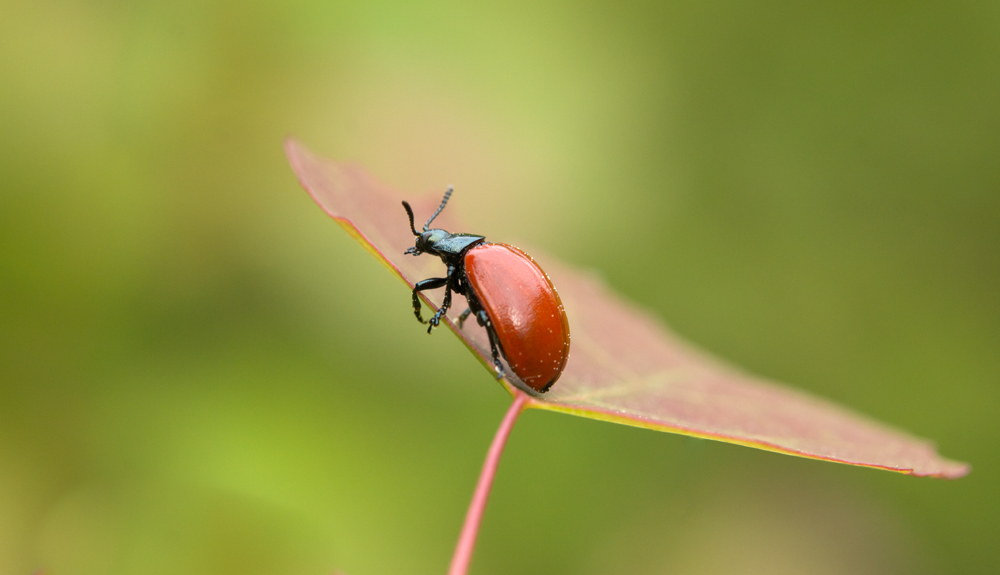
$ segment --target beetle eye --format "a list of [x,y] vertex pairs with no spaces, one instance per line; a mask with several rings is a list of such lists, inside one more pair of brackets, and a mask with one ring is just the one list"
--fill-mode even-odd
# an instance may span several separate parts
[[429,232],[425,232],[416,237],[415,243],[415,247],[410,248],[415,256],[424,253],[434,253],[432,247],[434,243],[434,240]]

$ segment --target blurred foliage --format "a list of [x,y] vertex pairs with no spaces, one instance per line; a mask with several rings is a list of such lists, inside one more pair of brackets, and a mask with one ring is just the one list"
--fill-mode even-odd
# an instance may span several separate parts
[[473,567],[475,573],[995,573],[1000,571],[1000,178],[1000,10],[996,2],[799,4],[794,2],[560,3],[224,2],[6,1],[0,11],[0,573],[103,574],[444,573],[486,448],[508,402],[505,394],[456,340],[443,332],[428,338],[412,319],[407,291],[309,201],[282,158],[281,139],[292,133],[326,156],[360,161],[389,183],[416,192],[457,185],[454,208],[489,238],[530,244],[603,273],[610,283],[694,341],[751,370],[821,394],[938,442],[944,455],[974,463],[971,476],[956,482],[915,479],[532,411],[516,427],[496,484]]

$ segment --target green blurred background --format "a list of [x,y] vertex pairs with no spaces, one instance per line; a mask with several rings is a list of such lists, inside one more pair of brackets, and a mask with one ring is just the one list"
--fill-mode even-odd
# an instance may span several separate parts
[[282,137],[294,134],[323,156],[360,161],[383,180],[414,193],[457,185],[453,209],[488,237],[534,245],[571,263],[600,270],[609,283],[697,343],[758,373],[792,383],[938,442],[943,454],[974,464],[969,478],[947,482],[824,463],[543,412],[527,412],[515,428],[483,526],[473,573],[573,574],[1000,573],[1000,6],[995,2],[677,2],[668,4],[261,1],[83,2],[4,0],[0,5],[0,574],[332,574],[444,573],[487,446],[509,400],[458,341],[443,331],[429,338],[413,320],[407,290],[319,210],[298,186],[281,153]]

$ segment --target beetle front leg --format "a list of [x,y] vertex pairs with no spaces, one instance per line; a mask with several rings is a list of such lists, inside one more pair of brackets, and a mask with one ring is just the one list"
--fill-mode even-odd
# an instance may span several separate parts
[[419,322],[423,324],[429,323],[423,319],[421,313],[421,302],[417,292],[429,289],[436,289],[448,284],[448,278],[430,278],[416,283],[412,291],[412,301],[414,313]]
[[441,318],[446,314],[452,303],[452,291],[453,289],[451,280],[454,276],[455,267],[449,265],[447,282],[445,286],[445,295],[442,304],[434,315],[429,321],[428,334],[430,334],[433,328],[438,326]]

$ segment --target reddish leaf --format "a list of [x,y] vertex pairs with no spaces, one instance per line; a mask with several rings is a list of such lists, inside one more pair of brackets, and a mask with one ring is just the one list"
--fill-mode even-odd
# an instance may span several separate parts
[[[570,320],[572,339],[570,358],[563,374],[549,394],[531,396],[529,407],[559,411],[579,416],[728,442],[792,455],[891,470],[921,476],[956,478],[967,474],[970,466],[938,457],[932,444],[854,413],[819,398],[750,376],[686,344],[647,314],[619,298],[592,275],[569,268],[539,254],[532,253],[558,289]],[[322,161],[292,139],[284,146],[290,162],[302,185],[326,212],[409,286],[423,278],[440,276],[443,270],[439,258],[403,256],[403,252],[415,242],[400,203],[405,197],[418,215],[432,213],[440,201],[440,193],[413,199],[380,184],[359,167]],[[450,317],[447,324],[493,373],[485,330],[471,321],[460,331]],[[434,225],[453,232],[471,232],[453,217],[454,211],[445,210]],[[444,290],[437,290],[424,299],[436,309]],[[503,383],[511,393],[523,385],[510,376]],[[458,295],[452,309],[457,314],[467,307]]]

